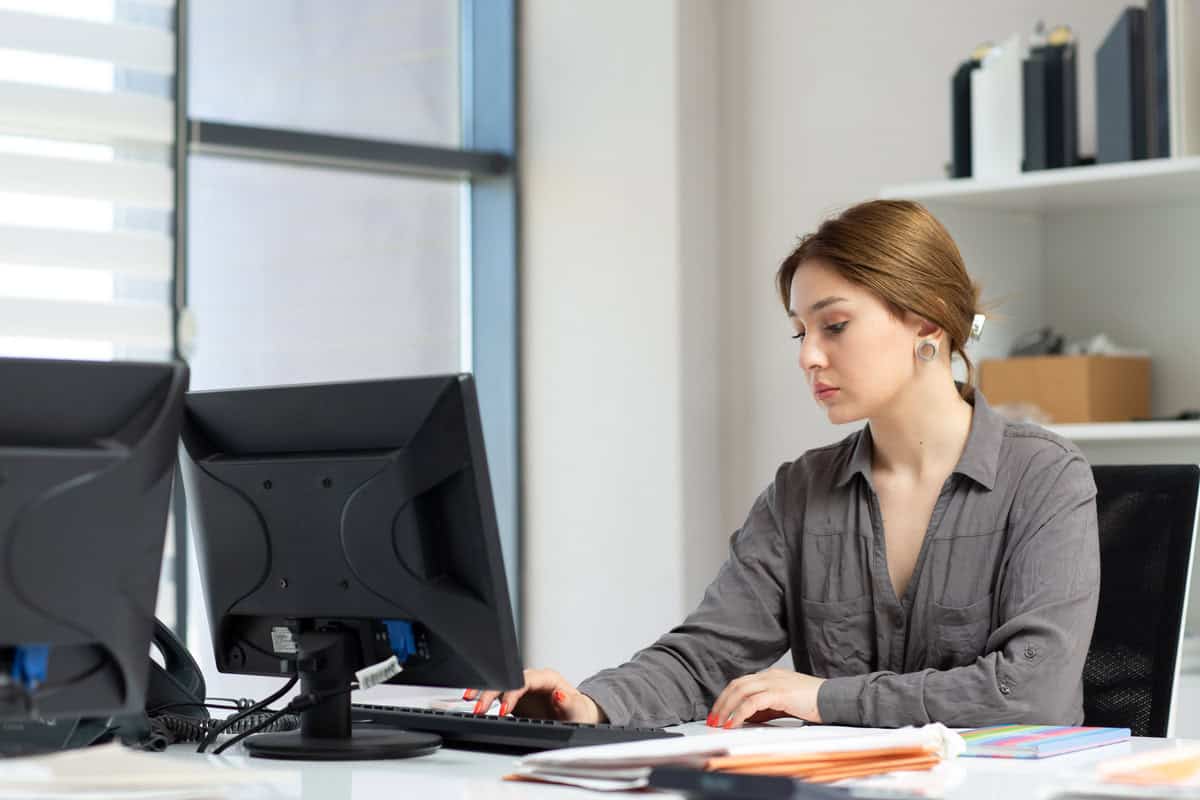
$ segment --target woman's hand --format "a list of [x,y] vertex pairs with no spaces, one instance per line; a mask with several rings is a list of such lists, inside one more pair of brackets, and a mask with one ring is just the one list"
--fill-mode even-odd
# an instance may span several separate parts
[[580,692],[559,673],[549,669],[525,669],[524,674],[524,688],[502,692],[467,689],[462,698],[466,700],[478,699],[473,712],[479,714],[485,713],[499,697],[500,701],[499,713],[503,716],[511,713],[518,716],[574,722],[593,723],[607,722],[607,717],[591,698]]
[[819,724],[821,720],[817,702],[818,690],[824,680],[806,674],[783,669],[772,669],[744,676],[729,683],[716,700],[707,719],[707,724],[712,727],[736,728],[747,722],[762,722],[782,717],[793,717]]

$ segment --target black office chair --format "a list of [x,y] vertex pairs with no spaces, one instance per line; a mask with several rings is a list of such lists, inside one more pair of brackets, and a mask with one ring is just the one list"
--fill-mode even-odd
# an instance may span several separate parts
[[1200,488],[1200,467],[1193,465],[1159,465],[1151,466],[1094,466],[1101,552],[1101,586],[1096,623],[1083,674],[1085,725],[1129,727],[1135,736],[1167,737],[1180,641],[1183,633],[1187,584]]

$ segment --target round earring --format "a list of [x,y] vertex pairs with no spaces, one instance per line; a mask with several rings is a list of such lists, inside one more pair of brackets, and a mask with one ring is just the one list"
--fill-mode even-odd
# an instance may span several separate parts
[[935,340],[924,340],[919,342],[916,348],[916,355],[920,360],[928,362],[932,361],[937,357],[938,351],[938,346]]

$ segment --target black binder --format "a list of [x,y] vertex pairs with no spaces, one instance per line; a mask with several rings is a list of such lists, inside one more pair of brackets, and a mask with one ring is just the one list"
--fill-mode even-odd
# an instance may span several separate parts
[[1131,6],[1123,11],[1096,54],[1097,163],[1110,163],[1141,159],[1148,157],[1146,110],[1147,103],[1145,43],[1145,11]]
[[959,65],[951,80],[952,144],[951,178],[971,177],[972,173],[971,90],[971,72],[979,67],[981,62],[975,59],[970,59]]
[[1171,156],[1170,131],[1167,24],[1166,0],[1148,0],[1145,15],[1145,45],[1147,100],[1147,152],[1149,158],[1163,158]]
[[1028,58],[1023,63],[1024,130],[1024,156],[1023,169],[1027,171],[1072,166],[1078,161],[1078,125],[1076,44],[1068,43],[1059,45],[1047,45],[1033,48]]

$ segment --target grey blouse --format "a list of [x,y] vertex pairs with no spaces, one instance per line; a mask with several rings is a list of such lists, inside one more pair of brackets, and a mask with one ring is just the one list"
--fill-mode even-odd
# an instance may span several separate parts
[[897,599],[888,573],[880,507],[872,482],[870,426],[833,445],[813,450],[779,468],[771,485],[756,500],[743,527],[732,536],[729,556],[696,609],[683,622],[622,666],[602,671],[579,685],[616,724],[667,725],[705,717],[716,697],[732,679],[770,667],[790,648],[795,670],[829,679],[819,688],[818,707],[824,723],[889,727],[938,721],[954,727],[1015,723],[1078,724],[1083,720],[1081,675],[1093,627],[1099,588],[1099,554],[1094,482],[1089,465],[1074,444],[1040,427],[1006,421],[976,392],[971,426],[963,455],[939,494],[907,591]]

